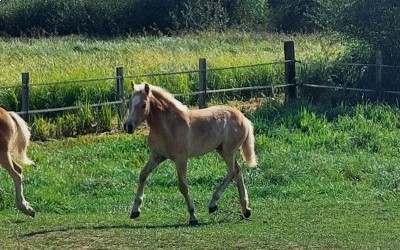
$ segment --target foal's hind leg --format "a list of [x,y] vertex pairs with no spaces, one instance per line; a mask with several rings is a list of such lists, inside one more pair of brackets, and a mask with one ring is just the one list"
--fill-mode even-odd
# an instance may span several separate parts
[[239,194],[239,198],[241,206],[242,214],[243,218],[247,219],[248,218],[251,216],[251,211],[249,207],[248,206],[248,196],[246,187],[244,183],[241,167],[236,160],[235,163],[236,174],[234,178],[237,185]]
[[151,154],[149,159],[147,163],[140,173],[138,186],[137,189],[136,196],[133,203],[133,206],[130,217],[132,219],[137,218],[140,214],[140,205],[142,204],[144,193],[144,188],[148,175],[162,162],[166,159],[166,158],[160,155],[153,151]]
[[25,199],[23,194],[22,175],[22,169],[16,162],[11,159],[11,157],[10,153],[6,152],[0,152],[0,163],[9,173],[13,180],[15,187],[15,196],[17,208],[25,214],[31,216],[31,217],[35,217],[35,211],[29,206],[27,201]]
[[187,206],[189,214],[189,224],[192,226],[198,225],[198,220],[196,215],[195,214],[195,210],[193,202],[189,194],[187,176],[187,160],[185,159],[183,160],[177,160],[175,161],[176,165],[179,184],[179,189],[183,196],[184,196]]
[[209,213],[211,213],[215,212],[218,208],[217,204],[222,194],[232,180],[235,176],[236,175],[235,162],[235,154],[233,153],[222,152],[221,150],[217,150],[218,153],[222,156],[226,163],[228,168],[227,169],[227,174],[225,178],[218,188],[217,188],[213,194],[212,198],[209,203]]

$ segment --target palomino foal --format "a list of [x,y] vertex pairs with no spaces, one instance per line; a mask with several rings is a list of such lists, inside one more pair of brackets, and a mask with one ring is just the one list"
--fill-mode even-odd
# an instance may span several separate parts
[[11,153],[18,157],[21,163],[29,165],[34,163],[26,155],[27,146],[28,146],[31,134],[27,125],[23,119],[14,112],[8,112],[2,108],[0,108],[0,163],[9,173],[13,180],[15,187],[15,196],[17,208],[25,214],[34,217],[36,212],[30,207],[23,194],[22,175],[22,167],[15,162],[12,158]]
[[139,124],[146,120],[150,128],[148,143],[151,149],[151,154],[147,163],[140,173],[136,196],[134,200],[131,215],[132,220],[140,215],[140,206],[143,200],[145,183],[148,176],[160,163],[167,159],[172,159],[175,163],[178,176],[179,188],[185,199],[189,214],[189,225],[198,225],[193,202],[189,194],[187,178],[187,161],[190,157],[202,155],[215,150],[221,155],[228,167],[227,176],[215,191],[209,204],[209,213],[217,211],[217,203],[223,192],[233,179],[237,183],[242,213],[243,218],[249,218],[251,213],[248,203],[248,197],[241,170],[235,156],[239,148],[245,161],[251,166],[256,165],[256,158],[254,150],[254,138],[252,124],[241,112],[234,108],[223,106],[218,106],[197,110],[190,110],[176,99],[169,93],[158,87],[147,84],[136,85],[132,83],[132,97],[129,101],[129,115],[124,125],[125,131],[132,134]]

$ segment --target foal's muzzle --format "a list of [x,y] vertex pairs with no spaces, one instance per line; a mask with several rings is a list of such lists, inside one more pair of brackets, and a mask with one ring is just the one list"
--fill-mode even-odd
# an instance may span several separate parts
[[131,124],[126,122],[124,125],[124,128],[127,133],[132,134],[134,132],[134,128]]

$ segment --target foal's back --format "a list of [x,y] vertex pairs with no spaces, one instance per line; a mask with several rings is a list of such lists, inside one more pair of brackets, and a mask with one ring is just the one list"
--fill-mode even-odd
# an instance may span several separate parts
[[244,141],[249,132],[249,128],[250,121],[238,110],[234,108],[226,106],[214,106],[204,109],[187,111],[189,120],[190,134],[189,138],[190,142],[190,156],[195,156],[204,154],[217,148],[225,148],[229,147],[233,151],[237,150]]

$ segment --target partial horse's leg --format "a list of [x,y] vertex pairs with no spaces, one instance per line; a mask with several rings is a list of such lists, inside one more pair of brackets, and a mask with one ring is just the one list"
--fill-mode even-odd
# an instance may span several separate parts
[[195,216],[195,211],[194,204],[189,194],[187,176],[187,159],[183,159],[185,160],[179,160],[175,161],[176,165],[179,184],[179,189],[183,196],[184,196],[189,214],[189,224],[193,226],[198,225],[198,220],[196,214]]
[[25,214],[31,216],[31,217],[35,217],[35,211],[29,206],[27,201],[25,199],[23,194],[22,175],[22,169],[16,162],[12,160],[10,153],[6,152],[0,152],[0,163],[9,173],[13,180],[15,187],[15,194],[16,204],[17,208]]
[[233,153],[228,153],[217,149],[217,152],[222,156],[226,163],[228,168],[227,169],[227,174],[225,178],[218,188],[215,191],[212,196],[212,198],[209,203],[209,213],[211,213],[215,212],[218,208],[217,204],[222,194],[229,184],[233,179],[236,174],[235,163],[235,154]]
[[236,174],[234,178],[238,188],[239,196],[239,201],[240,201],[243,218],[249,218],[251,215],[251,211],[249,207],[248,206],[248,196],[246,187],[244,183],[241,167],[236,160],[235,163]]
[[144,187],[148,176],[159,164],[163,162],[166,158],[153,151],[152,151],[149,159],[147,163],[140,173],[138,186],[137,189],[136,196],[133,203],[133,206],[130,217],[132,219],[137,218],[140,214],[140,205],[142,204],[144,193]]

